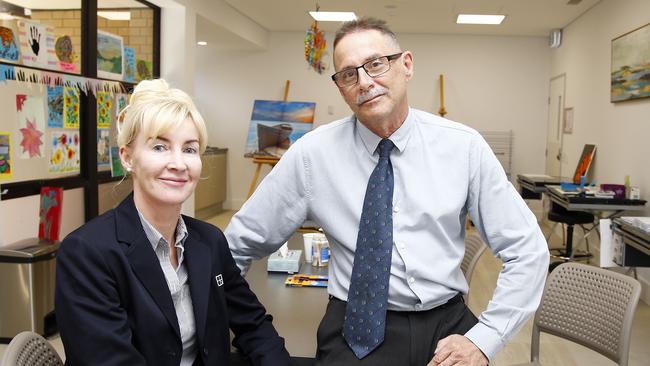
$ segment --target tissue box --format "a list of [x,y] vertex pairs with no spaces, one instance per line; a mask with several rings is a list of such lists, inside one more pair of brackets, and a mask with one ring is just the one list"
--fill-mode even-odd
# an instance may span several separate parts
[[302,250],[289,250],[286,257],[282,257],[279,251],[274,253],[269,256],[267,266],[267,271],[273,272],[295,273],[299,272]]

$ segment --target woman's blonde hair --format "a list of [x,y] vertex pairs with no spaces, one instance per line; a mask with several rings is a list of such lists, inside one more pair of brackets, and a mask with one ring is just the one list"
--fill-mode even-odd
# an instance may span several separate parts
[[141,81],[135,88],[134,92],[130,98],[129,105],[120,112],[118,119],[118,133],[117,142],[119,147],[128,146],[133,142],[140,132],[144,133],[145,140],[157,137],[177,128],[188,118],[193,122],[198,132],[200,153],[205,151],[207,144],[207,133],[205,123],[189,95],[181,90],[173,88],[163,79]]

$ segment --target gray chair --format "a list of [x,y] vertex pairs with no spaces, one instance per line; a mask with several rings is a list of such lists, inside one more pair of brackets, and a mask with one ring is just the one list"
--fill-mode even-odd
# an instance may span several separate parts
[[640,283],[633,278],[609,270],[578,263],[570,262],[559,265],[548,277],[540,306],[535,315],[531,345],[531,362],[524,365],[539,365],[540,332],[551,334],[574,342],[598,352],[622,366],[628,365],[630,337],[632,321],[641,291]]
[[[465,244],[465,253],[461,265],[461,269],[464,275],[469,286],[471,282],[472,275],[476,265],[481,256],[487,247],[487,246],[480,237],[476,234],[471,234],[466,237]],[[468,294],[463,296],[466,302],[467,300]]]
[[63,362],[55,350],[47,340],[38,334],[30,331],[26,331],[20,333],[14,337],[5,350],[4,356],[0,365],[5,366],[63,366]]

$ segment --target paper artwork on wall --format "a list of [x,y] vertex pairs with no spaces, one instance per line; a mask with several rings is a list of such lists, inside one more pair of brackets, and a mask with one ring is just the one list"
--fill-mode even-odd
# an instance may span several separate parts
[[100,92],[102,91],[96,93],[97,107],[97,128],[110,128],[112,120],[112,116],[113,98],[112,94],[108,92]]
[[0,132],[0,180],[4,180],[12,178],[12,171],[11,148],[11,137],[10,133],[6,132]]
[[97,38],[97,76],[112,79],[122,80],[123,74],[123,37],[106,32],[98,31]]
[[17,29],[15,26],[15,22],[11,21],[0,21],[0,60],[3,60],[13,62],[19,62],[20,57],[19,46],[18,34]]
[[110,159],[111,163],[111,176],[114,177],[119,177],[124,176],[124,172],[119,155],[119,148],[114,146],[111,146],[109,152]]
[[45,125],[44,105],[42,98],[23,94],[16,94],[16,105],[18,125],[18,129],[22,135],[20,145],[22,149],[20,157],[24,159],[43,157],[42,148],[43,143],[42,138]]
[[122,110],[124,110],[128,104],[128,96],[127,94],[123,94],[119,93],[121,94],[115,94],[115,104],[116,108],[115,109],[115,115],[117,121],[119,116],[119,115]]
[[38,235],[39,239],[53,241],[59,240],[59,236],[61,223],[63,189],[59,187],[49,187],[45,186],[41,188],[40,197],[39,222],[39,231]]
[[139,81],[145,80],[149,80],[153,78],[152,63],[151,61],[142,60],[138,59],[136,63],[136,80]]
[[47,90],[47,96],[48,120],[47,127],[52,128],[63,128],[63,111],[64,107],[63,92],[63,87],[59,86],[49,87],[48,85]]
[[21,54],[22,52],[22,60],[24,65],[53,69],[58,69],[54,47],[55,40],[53,27],[36,22],[21,20],[17,22],[18,26]]
[[79,144],[80,140],[78,131],[52,131],[52,153],[49,164],[49,172],[72,172],[80,170]]
[[110,162],[110,138],[109,129],[97,129],[97,166],[109,166]]
[[292,102],[255,100],[245,149],[245,156],[250,157],[254,155],[280,156],[299,138],[312,129],[316,104],[312,102]]
[[77,64],[78,58],[74,50],[74,47],[71,39],[69,35],[64,35],[57,38],[55,42],[55,53],[58,60],[58,66],[61,71],[75,73],[79,73],[79,68]]
[[63,124],[64,128],[74,128],[78,129],[80,124],[79,109],[80,108],[79,93],[77,89],[72,87],[64,87],[64,105]]
[[134,48],[128,47],[124,47],[124,81],[131,82],[135,82],[135,52]]
[[619,102],[627,100],[650,97],[650,23],[612,40],[611,47],[612,51],[611,64],[611,89],[610,96],[611,102]]

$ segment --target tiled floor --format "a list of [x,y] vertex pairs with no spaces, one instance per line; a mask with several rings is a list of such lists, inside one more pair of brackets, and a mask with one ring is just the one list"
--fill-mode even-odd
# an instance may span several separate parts
[[[558,366],[604,366],[615,365],[612,361],[584,347],[579,346],[559,338],[543,334],[541,338],[541,360],[545,365]],[[485,308],[493,292],[501,265],[500,261],[486,251],[479,261],[475,270],[470,289],[469,306],[477,314]],[[630,366],[638,366],[647,365],[650,358],[650,349],[648,345],[650,341],[650,305],[640,302],[637,308],[633,324],[630,351]],[[490,364],[494,366],[503,366],[527,362],[530,356],[530,341],[532,330],[532,320],[529,320],[523,328],[494,359]],[[225,212],[206,221],[210,222],[223,229],[232,216],[233,212]],[[49,339],[61,356],[64,354],[62,345],[59,336]],[[0,359],[4,351],[7,345],[0,345]]]

